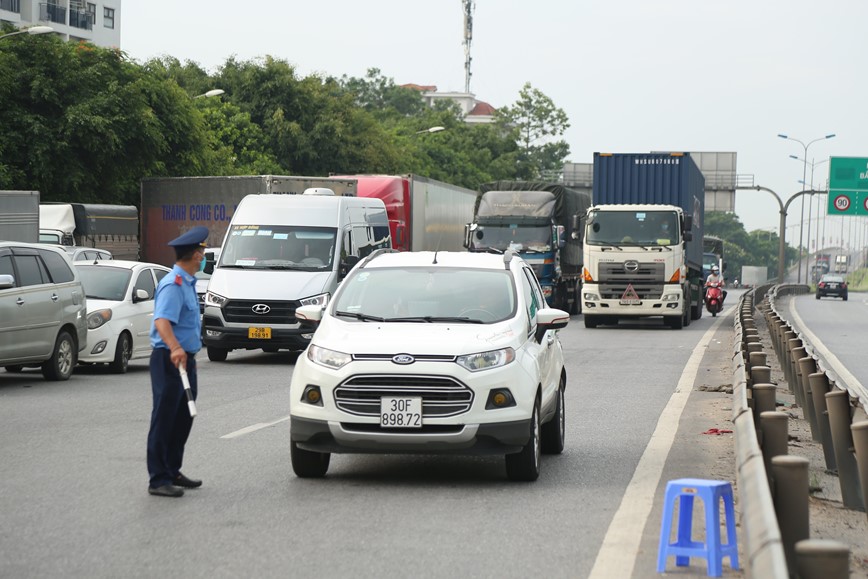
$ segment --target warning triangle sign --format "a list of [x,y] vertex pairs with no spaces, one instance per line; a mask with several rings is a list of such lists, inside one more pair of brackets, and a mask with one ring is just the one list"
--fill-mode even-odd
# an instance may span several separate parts
[[628,284],[626,289],[620,299],[620,303],[624,305],[637,305],[641,304],[641,300],[632,285],[633,284]]

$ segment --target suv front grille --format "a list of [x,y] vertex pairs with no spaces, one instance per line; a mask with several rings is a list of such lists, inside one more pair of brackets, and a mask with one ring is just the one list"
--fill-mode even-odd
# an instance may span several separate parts
[[[250,300],[229,300],[223,307],[223,314],[226,322],[261,324],[296,324],[295,310],[300,304],[296,301]],[[258,314],[253,311],[253,306],[262,305],[268,306],[269,310],[266,314]]]
[[469,411],[475,394],[467,386],[452,378],[443,376],[401,375],[359,375],[351,377],[336,388],[334,394],[337,407],[346,412],[362,416],[380,416],[380,401],[382,396],[420,396],[423,400],[423,418],[447,417],[456,415]]

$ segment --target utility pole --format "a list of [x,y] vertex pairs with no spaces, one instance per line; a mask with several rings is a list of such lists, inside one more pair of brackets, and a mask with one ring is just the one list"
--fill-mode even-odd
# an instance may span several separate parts
[[472,38],[472,25],[473,13],[475,6],[474,0],[462,0],[464,15],[464,43],[465,63],[465,93],[470,93],[471,65],[471,58],[470,53]]

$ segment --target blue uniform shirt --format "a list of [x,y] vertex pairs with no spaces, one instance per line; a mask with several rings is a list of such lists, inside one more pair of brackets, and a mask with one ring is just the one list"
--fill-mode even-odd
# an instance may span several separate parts
[[[197,353],[201,348],[201,323],[198,300],[195,288],[196,278],[190,275],[176,264],[170,273],[163,277],[156,288],[154,310],[154,320],[165,319],[171,322],[173,331],[181,347],[188,353]],[[153,322],[150,331],[150,340],[153,348],[169,349],[160,336]]]

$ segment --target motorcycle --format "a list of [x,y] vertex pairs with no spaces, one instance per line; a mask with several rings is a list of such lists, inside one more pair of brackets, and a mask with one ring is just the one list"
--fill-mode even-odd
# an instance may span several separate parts
[[706,287],[706,291],[704,300],[707,311],[714,317],[722,310],[723,293],[719,283],[709,283]]

